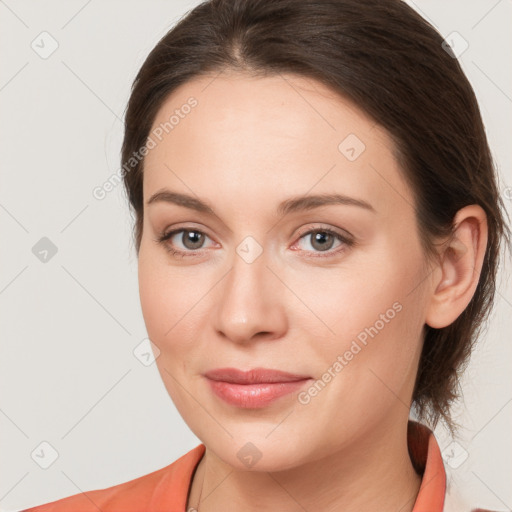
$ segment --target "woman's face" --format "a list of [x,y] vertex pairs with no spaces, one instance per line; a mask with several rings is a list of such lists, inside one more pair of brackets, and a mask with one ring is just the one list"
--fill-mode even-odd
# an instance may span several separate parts
[[[382,430],[406,421],[419,357],[431,283],[419,241],[411,192],[402,179],[386,132],[363,113],[319,83],[293,75],[259,78],[235,74],[203,77],[182,85],[165,101],[154,122],[143,176],[144,222],[139,257],[140,298],[148,335],[159,351],[156,362],[166,388],[184,420],[207,448],[233,467],[274,470],[290,468],[377,437]],[[221,368],[278,370],[298,376],[293,383],[259,385],[213,383],[205,374]],[[188,205],[170,199],[189,196]],[[176,230],[165,242],[155,240]],[[202,202],[212,208],[194,208]]]

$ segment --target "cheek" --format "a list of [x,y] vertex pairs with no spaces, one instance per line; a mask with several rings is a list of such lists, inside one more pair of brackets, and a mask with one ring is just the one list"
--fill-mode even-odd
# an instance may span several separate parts
[[190,399],[183,389],[186,379],[189,357],[193,347],[194,336],[187,332],[187,323],[192,312],[183,282],[175,276],[169,275],[170,269],[158,261],[158,257],[149,257],[140,247],[138,272],[139,280],[139,293],[142,312],[148,336],[160,351],[156,361],[156,365],[168,394],[177,408],[184,417],[189,417],[192,413],[190,409]]
[[182,332],[189,320],[189,316],[193,315],[192,308],[193,300],[190,281],[182,277],[169,266],[162,263],[160,255],[144,250],[141,245],[138,267],[139,293],[142,312],[149,338],[157,345],[163,354],[173,351],[178,352],[186,347],[181,345],[183,338]]
[[286,281],[300,300],[294,310],[297,314],[295,322],[312,333],[314,339],[323,338],[328,347],[336,350],[342,349],[347,340],[351,340],[379,320],[381,314],[388,312],[388,317],[394,317],[397,307],[393,308],[393,304],[400,299],[401,291],[406,285],[400,281],[407,279],[402,270],[402,275],[392,266],[397,264],[390,257],[386,258],[384,251],[375,248],[365,253],[356,252],[336,266],[311,268],[305,271],[302,267],[295,271],[286,271]]
[[[316,343],[312,347],[314,354],[312,360],[323,361],[323,367],[317,366],[318,378],[338,361],[337,367],[340,376],[334,388],[344,389],[348,386],[358,385],[361,393],[368,399],[380,389],[386,393],[386,384],[393,390],[402,388],[413,376],[421,343],[424,309],[421,283],[424,276],[419,255],[410,247],[408,259],[398,257],[392,244],[381,246],[377,253],[369,253],[357,261],[353,260],[349,270],[340,267],[339,271],[332,269],[322,277],[318,275],[315,281],[309,281],[309,293],[306,280],[295,289],[302,289],[303,296],[315,297],[314,310],[321,322],[310,314],[307,327]],[[311,282],[316,282],[316,294],[311,293]],[[301,320],[303,327],[308,316]]]
[[[142,311],[147,331],[150,338],[160,347],[160,343],[165,336],[166,328],[167,320],[167,316],[173,305],[167,302],[173,297],[168,291],[157,265],[152,265],[150,260],[141,254],[139,258],[138,279],[139,277],[139,293]],[[169,323],[171,322],[171,318],[169,318]]]

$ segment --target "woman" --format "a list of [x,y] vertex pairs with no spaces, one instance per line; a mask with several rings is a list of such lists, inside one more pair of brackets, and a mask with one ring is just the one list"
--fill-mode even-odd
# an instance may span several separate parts
[[[439,512],[443,510],[477,510],[456,503],[447,483],[440,450],[431,431],[440,419],[455,430],[450,414],[460,373],[493,302],[501,239],[511,242],[496,184],[495,172],[476,98],[453,53],[439,34],[412,9],[398,0],[210,0],[196,7],[156,45],[136,77],[127,109],[122,164],[125,185],[136,219],[135,232],[142,311],[161,377],[180,414],[202,443],[166,468],[113,487],[83,493],[31,509],[39,512],[72,510],[133,511],[315,510]],[[410,420],[411,407],[419,422]]]

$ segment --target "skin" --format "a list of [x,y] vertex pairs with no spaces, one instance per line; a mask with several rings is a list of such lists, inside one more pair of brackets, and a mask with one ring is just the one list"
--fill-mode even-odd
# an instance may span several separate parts
[[[143,180],[144,222],[139,257],[139,285],[142,310],[149,337],[160,351],[156,362],[166,389],[185,421],[207,448],[192,481],[188,505],[196,507],[201,493],[200,512],[230,510],[411,511],[422,479],[413,470],[407,447],[406,429],[425,323],[438,328],[451,324],[467,306],[476,288],[487,239],[485,212],[475,204],[458,211],[456,238],[441,245],[438,261],[427,263],[418,238],[412,192],[402,178],[388,134],[360,110],[318,82],[294,75],[257,78],[237,72],[197,78],[176,89],[159,110],[153,128],[164,122],[193,95],[199,104],[146,155]],[[278,369],[319,379],[365,328],[371,326],[397,302],[401,308],[308,404],[300,404],[294,392],[261,409],[241,409],[225,403],[212,393],[203,372],[221,367]],[[277,216],[276,205],[287,198],[319,193],[339,193],[370,202],[375,212],[351,205],[331,205]],[[166,202],[146,203],[150,197],[163,189],[189,194],[210,203],[214,216]],[[206,234],[202,247],[194,250],[180,232],[167,245],[197,256],[174,258],[156,238],[171,229],[196,229]],[[334,238],[324,252],[305,231],[329,227],[357,241],[352,247]],[[347,159],[337,147],[349,134],[355,134],[367,147],[353,162]],[[246,236],[254,237],[263,252],[249,264],[235,250]],[[247,441],[256,446],[262,457],[250,468],[236,456]]]

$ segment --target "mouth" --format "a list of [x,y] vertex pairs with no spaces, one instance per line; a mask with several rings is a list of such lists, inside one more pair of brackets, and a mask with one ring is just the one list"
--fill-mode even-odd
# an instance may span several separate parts
[[244,371],[233,368],[221,368],[205,372],[204,376],[208,381],[211,390],[226,403],[241,408],[262,408],[287,395],[302,388],[312,377],[304,375],[300,375],[273,369],[257,368],[248,371]]

